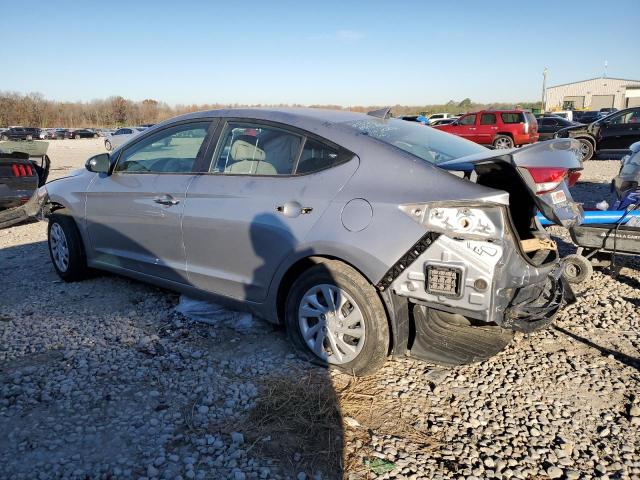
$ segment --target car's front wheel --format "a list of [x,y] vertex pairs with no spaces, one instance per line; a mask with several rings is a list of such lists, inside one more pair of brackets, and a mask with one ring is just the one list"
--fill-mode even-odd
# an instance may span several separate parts
[[354,269],[338,261],[328,261],[318,264],[303,272],[292,286],[287,299],[285,312],[288,334],[295,346],[308,358],[317,362],[335,367],[358,376],[365,376],[373,373],[383,365],[387,356],[389,344],[389,329],[386,313],[381,301],[372,285]]
[[594,152],[594,148],[592,143],[588,140],[583,138],[576,139],[580,142],[580,146],[578,151],[578,155],[580,160],[585,161],[590,160],[593,156]]
[[86,259],[80,234],[73,218],[67,213],[66,209],[61,209],[52,214],[49,219],[48,232],[48,243],[51,260],[58,275],[65,281],[70,282],[80,280],[86,277],[88,270],[86,263]]
[[74,139],[79,139],[82,137],[78,134],[74,136]]

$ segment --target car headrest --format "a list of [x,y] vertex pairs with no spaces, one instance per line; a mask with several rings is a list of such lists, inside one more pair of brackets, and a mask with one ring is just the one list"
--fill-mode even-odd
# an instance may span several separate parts
[[230,152],[232,159],[237,162],[246,160],[265,161],[266,155],[264,151],[248,141],[243,139],[238,139],[233,142]]

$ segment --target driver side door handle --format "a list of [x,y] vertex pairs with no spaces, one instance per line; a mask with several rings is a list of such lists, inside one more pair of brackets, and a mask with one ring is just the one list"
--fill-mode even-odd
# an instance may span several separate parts
[[181,202],[170,195],[167,194],[156,197],[153,202],[163,205],[172,206],[176,205],[180,203]]

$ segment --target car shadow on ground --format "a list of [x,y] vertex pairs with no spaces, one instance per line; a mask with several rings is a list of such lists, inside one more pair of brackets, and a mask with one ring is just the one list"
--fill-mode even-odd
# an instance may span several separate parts
[[586,338],[576,334],[564,328],[557,325],[553,325],[553,329],[573,339],[599,351],[605,356],[611,355],[617,361],[627,366],[640,370],[640,359],[625,354],[611,349],[597,344]]
[[[0,366],[0,378],[5,379],[20,372],[23,367],[42,368],[58,372],[68,360],[61,361],[62,352],[37,339],[46,328],[57,338],[63,338],[69,330],[77,333],[57,349],[75,349],[78,356],[93,358],[111,357],[116,364],[133,362],[139,369],[153,361],[149,379],[134,380],[118,369],[96,383],[95,378],[86,379],[87,388],[130,393],[119,393],[119,407],[113,409],[115,394],[66,416],[65,421],[75,428],[89,428],[86,418],[102,403],[100,421],[106,428],[105,443],[141,428],[139,421],[124,426],[122,415],[126,410],[132,418],[153,418],[186,412],[183,417],[190,420],[194,402],[200,402],[197,390],[209,391],[222,402],[230,393],[220,389],[224,383],[255,385],[257,393],[247,408],[226,418],[211,406],[197,426],[175,424],[174,437],[194,437],[187,441],[159,445],[163,453],[198,454],[196,449],[189,450],[204,434],[225,440],[243,433],[247,460],[293,478],[303,472],[310,478],[318,474],[323,478],[342,478],[344,470],[344,447],[342,414],[329,369],[296,360],[282,332],[265,327],[258,333],[244,334],[202,324],[184,323],[178,328],[172,310],[178,297],[173,293],[110,273],[91,274],[86,282],[66,283],[57,278],[49,258],[47,242],[42,241],[0,249],[0,264],[13,270],[16,279],[20,278],[19,270],[30,269],[30,298],[17,294],[19,285],[2,294],[13,297],[0,302],[0,318],[2,329],[13,329],[20,323],[21,336],[26,322],[39,324],[31,332],[34,347],[29,354],[18,351],[6,355]],[[146,459],[140,457],[138,449],[121,444],[107,458],[97,443],[69,438],[66,444],[40,452],[53,463],[67,457],[71,448],[88,460],[110,464],[119,455],[130,459],[139,466],[134,471],[142,476],[147,470]],[[48,426],[29,423],[29,418],[57,418],[60,400],[54,396],[46,401],[33,402],[25,411],[14,413],[24,420],[5,423],[7,438],[17,438],[23,430],[36,438],[48,437]],[[205,375],[200,375],[195,393],[179,371],[166,370],[166,365],[175,361],[177,351],[203,351],[203,357],[183,357],[181,370],[192,370],[205,360],[217,379],[214,383]],[[261,279],[274,267],[269,248],[257,237],[252,239],[256,253],[262,260],[252,280]],[[234,478],[234,470],[226,465],[200,465],[213,478]],[[244,371],[249,357],[260,363],[275,363],[259,369],[259,374],[237,374],[229,365],[239,364]],[[255,219],[263,225],[267,222],[287,238],[294,238],[279,217]],[[11,457],[26,465],[30,460],[17,449]],[[140,316],[149,306],[151,311],[160,304],[157,317]],[[158,390],[162,392],[159,404],[148,412]],[[93,326],[87,330],[74,326],[77,320]],[[167,464],[153,467],[161,476]],[[247,231],[248,236],[255,233],[255,222]],[[58,307],[52,298],[65,297]],[[158,385],[155,375],[166,378]],[[140,403],[141,398],[148,398],[150,404]],[[108,469],[120,468],[114,462]],[[165,469],[166,474],[179,473]]]

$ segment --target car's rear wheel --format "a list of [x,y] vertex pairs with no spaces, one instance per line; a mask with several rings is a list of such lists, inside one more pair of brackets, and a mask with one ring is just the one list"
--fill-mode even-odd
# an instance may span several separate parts
[[105,140],[104,144],[107,151],[111,151],[113,147],[112,146],[111,142],[109,140]]
[[66,209],[61,209],[52,214],[49,219],[48,232],[48,241],[50,256],[55,269],[58,275],[65,281],[70,282],[80,280],[87,276],[88,270],[82,240],[80,234],[73,218],[67,213]]
[[514,143],[512,138],[506,135],[497,135],[493,141],[493,145],[495,149],[509,149],[514,147]]
[[290,339],[306,358],[319,363],[335,367],[358,376],[365,376],[373,373],[383,365],[386,359],[389,343],[389,329],[386,313],[381,301],[372,285],[354,269],[338,261],[329,261],[315,265],[302,273],[292,286],[287,299],[285,311],[285,320]]
[[594,147],[592,143],[588,140],[583,138],[576,139],[580,142],[580,146],[578,151],[578,155],[580,160],[585,161],[589,160],[593,157],[594,151]]
[[1,140],[5,141],[9,140],[9,137],[5,135],[2,135],[1,138]]
[[77,133],[74,137],[74,139],[79,139],[82,137],[78,134]]

